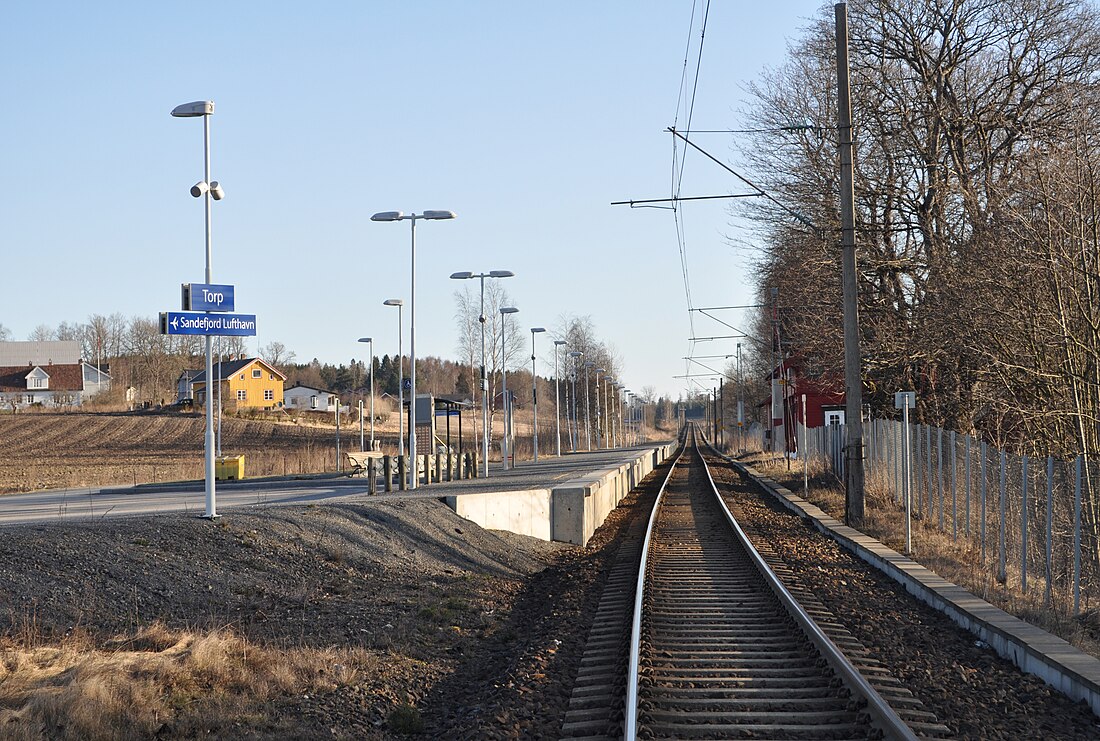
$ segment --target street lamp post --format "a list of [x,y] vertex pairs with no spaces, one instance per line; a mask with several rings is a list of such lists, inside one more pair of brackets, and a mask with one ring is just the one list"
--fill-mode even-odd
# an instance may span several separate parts
[[609,447],[613,449],[617,447],[617,441],[614,414],[614,395],[616,393],[616,381],[612,378],[607,378],[608,383],[605,387],[605,393],[606,399],[605,404],[607,416],[607,423]]
[[387,306],[397,307],[398,311],[399,325],[398,339],[399,393],[399,407],[398,411],[399,425],[399,436],[398,438],[399,456],[404,457],[404,420],[403,397],[403,369],[402,340],[403,330],[402,325],[403,299],[387,299],[382,303]]
[[[210,139],[209,120],[214,111],[214,103],[210,101],[197,101],[176,106],[171,112],[171,116],[183,118],[198,117],[203,118],[204,146],[204,178],[189,190],[194,197],[203,197],[205,208],[205,283],[212,284],[211,209],[211,199],[220,200],[224,197],[224,192],[218,182],[210,180]],[[205,517],[209,519],[217,518],[214,465],[213,387],[212,337],[208,334],[205,338],[205,375],[206,379],[205,422]]]
[[601,425],[603,418],[600,401],[600,374],[606,374],[606,370],[602,368],[596,368],[595,371],[596,376],[595,380],[596,402],[596,421],[595,425],[597,444],[597,450],[607,446],[607,441],[605,436],[603,435]]
[[561,457],[560,418],[560,380],[558,366],[559,347],[568,345],[568,342],[561,340],[554,340],[555,378],[555,407],[556,429],[556,444],[557,456]]
[[623,385],[616,380],[615,383],[615,406],[612,410],[612,423],[615,424],[615,447],[623,447]]
[[486,371],[486,341],[485,330],[486,318],[484,309],[485,287],[485,278],[501,278],[514,277],[514,272],[507,270],[493,270],[488,273],[482,273],[476,274],[469,271],[451,273],[450,279],[466,279],[479,278],[481,295],[479,321],[481,328],[481,369],[480,380],[481,384],[483,424],[482,443],[483,475],[487,478],[489,474],[489,439],[490,435],[488,393],[489,386]]
[[592,449],[591,442],[591,410],[589,384],[589,368],[595,366],[591,360],[584,363],[585,375],[585,392],[586,400],[585,404],[586,418],[585,430],[586,434],[587,448],[590,453]]
[[447,220],[455,218],[455,212],[444,210],[426,210],[420,214],[412,213],[406,214],[400,211],[381,212],[373,214],[370,220],[389,222],[407,220],[411,223],[410,322],[410,410],[413,412],[409,427],[409,445],[412,464],[410,468],[410,489],[417,489],[417,456],[415,415],[416,381],[415,324],[415,284],[416,250],[415,229],[417,220]]
[[532,353],[531,357],[532,365],[532,388],[533,410],[533,430],[532,434],[533,442],[533,461],[538,462],[538,420],[537,411],[538,407],[537,392],[536,357],[535,344],[535,335],[547,331],[542,327],[531,328],[532,348]]
[[577,447],[579,443],[579,421],[577,411],[577,395],[576,384],[578,373],[579,358],[585,354],[581,351],[572,351],[568,354],[573,360],[573,366],[571,376],[573,390],[572,397],[572,423],[571,440],[572,452],[576,452]]
[[370,404],[370,450],[375,451],[375,421],[374,398],[375,398],[373,364],[374,359],[373,344],[373,339],[370,337],[359,338],[358,342],[368,342],[370,347],[369,372]]
[[[623,388],[624,400],[628,406],[626,413],[624,428],[624,441],[627,446],[633,444],[630,438],[631,423],[632,421],[631,416],[632,410],[629,405],[632,393],[629,389]],[[622,401],[620,404],[620,420],[623,421]]]
[[514,454],[509,436],[510,430],[511,410],[506,383],[506,317],[510,314],[518,313],[518,309],[514,307],[501,307],[499,311],[501,315],[501,327],[502,349],[501,365],[502,371],[502,399],[504,430],[502,437],[502,447],[503,469],[509,469],[508,455],[511,450],[514,459]]

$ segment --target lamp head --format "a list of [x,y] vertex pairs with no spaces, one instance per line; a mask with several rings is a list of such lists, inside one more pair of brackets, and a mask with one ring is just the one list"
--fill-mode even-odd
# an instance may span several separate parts
[[493,270],[489,272],[489,277],[496,278],[514,277],[514,272],[507,270]]
[[371,221],[398,221],[405,217],[402,211],[388,211],[386,212],[378,212],[371,216]]
[[450,276],[451,279],[470,279],[474,277],[472,272],[468,271],[454,272]]
[[421,217],[428,220],[447,220],[456,218],[456,214],[452,211],[446,210],[427,210],[422,213]]
[[178,105],[171,112],[172,117],[197,117],[214,114],[214,103],[211,101],[197,101],[189,103]]
[[570,357],[577,358],[581,357],[584,353],[580,351],[571,351],[569,354]]
[[372,338],[370,337],[362,337],[358,339],[358,342],[372,343]]
[[518,313],[518,308],[514,307],[501,307],[499,311],[502,315]]
[[210,193],[212,198],[217,201],[222,200],[225,196],[223,188],[218,181],[212,181],[210,184]]
[[566,346],[569,344],[567,341],[561,340],[555,340],[554,343],[557,346]]
[[395,306],[399,307],[403,306],[403,299],[388,299],[383,302],[384,305],[389,306]]
[[190,192],[193,197],[198,198],[202,196],[209,191],[209,185],[204,181],[200,181],[191,187]]
[[601,373],[606,373],[606,370],[602,368],[597,368],[596,371],[596,373],[600,374]]
[[547,330],[546,329],[542,327],[532,327],[531,330],[532,334],[539,333],[543,333]]

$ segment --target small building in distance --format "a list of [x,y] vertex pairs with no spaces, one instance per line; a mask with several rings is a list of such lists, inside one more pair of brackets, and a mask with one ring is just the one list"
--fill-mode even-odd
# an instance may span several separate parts
[[[260,358],[255,357],[215,363],[213,367],[213,377],[218,382],[223,406],[228,407],[268,410],[281,408],[284,404],[284,384],[287,377],[276,368]],[[190,379],[196,405],[204,404],[207,385],[206,373],[203,369]]]
[[82,359],[79,341],[28,341],[24,342],[0,342],[0,407],[15,410],[32,406],[57,407],[79,407],[88,399],[110,388],[111,379],[107,365],[91,365]]
[[[335,414],[338,395],[334,392],[307,386],[300,384],[296,384],[286,389],[284,393],[286,408],[291,410],[321,412]],[[341,406],[341,413],[349,411],[348,405]]]
[[195,378],[204,372],[201,369],[195,370],[188,369],[183,371],[177,381],[177,402],[183,401],[189,399],[194,399],[194,394],[193,383]]
[[[800,356],[792,356],[784,360],[772,371],[770,381],[771,397],[762,401],[761,407],[771,407],[772,427],[775,442],[768,445],[774,452],[797,451],[799,427],[804,424],[811,429],[823,426],[844,424],[845,396],[843,378],[832,372],[821,372],[812,377],[807,372],[805,359]],[[805,419],[803,419],[802,396],[806,397]]]

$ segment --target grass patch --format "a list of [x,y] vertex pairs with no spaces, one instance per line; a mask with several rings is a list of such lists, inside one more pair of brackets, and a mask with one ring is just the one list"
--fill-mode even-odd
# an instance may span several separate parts
[[226,629],[205,634],[171,630],[156,622],[130,636],[120,637],[96,647],[84,636],[74,636],[60,645],[27,647],[15,642],[0,646],[0,723],[5,738],[103,739],[148,738],[170,727],[173,735],[202,735],[254,716],[270,699],[295,693],[328,691],[358,681],[367,659],[361,651],[340,649],[274,648],[256,645]]
[[419,711],[414,707],[407,704],[403,704],[394,709],[387,719],[387,725],[389,729],[395,732],[405,734],[413,734],[422,733],[424,729],[424,723]]

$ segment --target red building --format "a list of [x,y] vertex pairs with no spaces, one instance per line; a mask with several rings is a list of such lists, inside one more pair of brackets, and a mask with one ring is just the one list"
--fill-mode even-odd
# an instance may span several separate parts
[[[779,444],[771,446],[775,452],[797,451],[798,445],[797,439],[799,426],[804,423],[810,429],[830,424],[844,424],[845,399],[843,378],[830,373],[824,373],[812,378],[806,375],[804,358],[793,356],[784,360],[771,374],[771,398],[763,401],[760,406],[771,407],[773,438]],[[805,420],[803,416],[803,396],[805,396]]]

